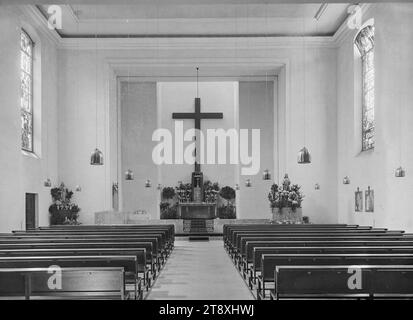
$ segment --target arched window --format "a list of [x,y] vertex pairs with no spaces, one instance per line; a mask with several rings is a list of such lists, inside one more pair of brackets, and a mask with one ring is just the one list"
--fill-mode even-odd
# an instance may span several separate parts
[[22,28],[20,42],[21,56],[20,73],[21,77],[20,100],[22,130],[21,135],[21,148],[26,151],[30,152],[34,152],[33,143],[33,51],[34,43],[27,33]]
[[374,99],[374,25],[368,25],[360,30],[355,39],[355,44],[361,56],[362,84],[362,151],[374,148],[375,138],[375,132],[374,109],[375,104]]

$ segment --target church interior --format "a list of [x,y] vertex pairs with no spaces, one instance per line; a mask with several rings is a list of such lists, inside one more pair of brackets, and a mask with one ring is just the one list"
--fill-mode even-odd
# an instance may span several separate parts
[[[413,298],[413,219],[409,202],[413,192],[412,106],[413,96],[413,3],[330,3],[234,0],[108,1],[70,1],[54,6],[40,0],[35,4],[15,4],[7,1],[0,5],[0,175],[0,298],[20,298],[192,300],[222,299],[257,300],[349,298]],[[50,266],[57,266],[64,278],[50,284]],[[358,284],[359,275],[369,279],[364,286]]]

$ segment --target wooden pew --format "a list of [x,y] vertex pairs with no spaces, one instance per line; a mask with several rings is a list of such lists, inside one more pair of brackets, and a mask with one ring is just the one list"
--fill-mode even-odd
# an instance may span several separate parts
[[138,273],[145,280],[145,284],[150,282],[149,277],[148,270],[146,262],[146,253],[145,249],[141,248],[113,248],[115,249],[107,248],[70,248],[66,249],[58,248],[52,249],[6,249],[0,250],[0,257],[23,257],[52,256],[87,256],[120,255],[132,255],[136,257],[138,262]]
[[231,246],[235,249],[240,248],[241,238],[252,237],[315,237],[319,236],[328,237],[361,237],[365,236],[372,237],[411,237],[413,240],[413,235],[407,235],[400,231],[379,231],[375,230],[365,231],[331,231],[327,230],[323,231],[306,231],[294,232],[282,230],[283,231],[261,231],[253,232],[249,231],[243,232],[235,232],[231,240]]
[[243,264],[252,264],[254,261],[254,248],[289,247],[303,248],[310,247],[384,247],[413,247],[413,241],[401,241],[397,240],[385,241],[353,240],[322,241],[266,241],[268,240],[260,241],[249,241],[249,239],[245,239],[241,246],[241,255]]
[[[4,269],[9,268],[9,269],[30,268],[48,268],[54,265],[58,266],[61,268],[94,268],[98,267],[113,268],[123,268],[124,272],[125,284],[124,293],[125,291],[125,297],[131,297],[134,299],[143,299],[142,284],[143,279],[138,276],[139,264],[136,256],[130,256],[122,255],[123,256],[108,255],[104,256],[30,256],[8,257],[0,257],[0,268]],[[132,289],[127,288],[132,285]],[[133,295],[129,294],[133,291]]]
[[241,259],[245,254],[245,246],[248,241],[271,241],[275,242],[284,241],[298,241],[302,242],[315,241],[323,242],[340,241],[367,241],[371,242],[394,241],[413,241],[413,237],[402,235],[391,235],[393,234],[385,235],[386,234],[378,235],[374,234],[370,235],[356,235],[358,234],[350,235],[349,234],[345,235],[321,234],[311,236],[293,235],[286,236],[275,234],[276,235],[258,236],[252,236],[248,235],[240,237],[237,244],[234,248],[231,254],[235,262],[238,263],[243,260]]
[[62,289],[50,289],[48,285],[48,280],[51,275],[48,268],[10,268],[0,269],[0,296],[3,298],[15,298],[19,297],[27,299],[125,299],[124,284],[124,272],[123,268],[62,268]]
[[19,236],[7,235],[0,236],[0,244],[18,243],[19,241],[23,243],[32,242],[58,243],[63,241],[76,242],[134,242],[138,243],[143,242],[151,242],[157,266],[158,272],[160,269],[160,264],[165,262],[162,250],[159,245],[159,237],[152,236],[136,235],[131,236],[127,235],[123,236],[103,235],[98,236],[85,234],[86,235],[47,235],[43,236],[37,235],[32,237],[28,235],[23,236]]
[[[167,248],[166,237],[164,233],[160,232],[143,231],[141,232],[133,232],[125,231],[127,232],[117,231],[105,231],[93,232],[85,231],[81,232],[77,231],[63,231],[59,232],[37,231],[30,232],[22,231],[14,231],[13,236],[17,238],[37,237],[41,237],[45,238],[49,237],[67,237],[65,238],[74,237],[83,237],[96,238],[100,237],[103,238],[114,237],[112,238],[121,237],[149,237],[158,238],[159,248]],[[7,235],[4,235],[0,237],[7,237]]]
[[[348,254],[361,253],[400,254],[413,254],[413,246],[354,246],[346,247],[344,246],[338,247],[328,246],[308,247],[254,247],[253,254],[252,263],[244,267],[244,274],[249,271],[248,278],[249,284],[251,289],[261,269],[261,259],[264,254]],[[247,273],[243,278],[247,279]]]
[[251,229],[249,230],[256,229],[270,229],[281,228],[288,229],[286,228],[295,229],[311,229],[318,228],[316,229],[322,228],[339,229],[345,229],[347,228],[352,229],[361,228],[370,229],[373,227],[367,226],[352,225],[340,224],[290,224],[292,225],[284,224],[278,224],[267,223],[263,224],[227,224],[223,225],[223,234],[224,242],[227,237],[232,230]]
[[[275,287],[270,294],[270,298],[275,300],[284,299],[327,299],[331,298],[336,299],[355,299],[366,298],[370,299],[389,298],[413,298],[413,265],[360,265],[356,266],[352,265],[326,265],[320,266],[308,265],[306,266],[278,266],[275,268],[274,279]],[[355,272],[356,268],[360,271],[360,286],[349,286],[349,277]]]
[[32,233],[34,234],[42,232],[45,233],[70,233],[68,232],[77,233],[122,233],[126,234],[137,233],[160,233],[164,236],[167,241],[173,241],[174,237],[174,232],[169,228],[150,227],[134,228],[122,228],[92,227],[73,227],[60,228],[47,228],[24,230],[26,231],[16,230],[12,232],[16,234],[23,233]]
[[326,265],[413,265],[413,254],[339,254],[333,253],[335,254],[263,254],[261,260],[261,275],[257,277],[257,282],[258,286],[257,291],[257,299],[266,299],[266,291],[268,291],[268,285],[274,281],[274,271],[277,266],[317,265],[321,266]]
[[[250,226],[236,226],[228,226],[225,230],[223,235],[224,243],[226,244],[230,243],[233,238],[235,232],[257,232],[274,231],[297,232],[319,232],[328,231],[332,232],[339,231],[368,231],[373,229],[372,227],[348,226],[334,226],[312,225],[278,225],[266,224],[268,225]],[[388,229],[375,229],[385,231]]]
[[147,230],[145,229],[152,230],[166,230],[168,239],[171,239],[172,245],[174,240],[175,234],[175,228],[173,224],[168,225],[76,225],[78,226],[64,225],[54,226],[40,227],[35,230],[93,230]]
[[[144,285],[150,279],[146,272],[150,271],[153,275],[152,278],[156,277],[157,269],[154,258],[152,255],[152,243],[146,242],[102,242],[104,243],[74,242],[69,241],[62,243],[36,242],[14,243],[9,243],[5,244],[0,242],[0,251],[6,250],[6,252],[19,252],[18,249],[41,249],[42,254],[48,251],[46,249],[94,249],[106,249],[101,251],[106,251],[110,249],[132,249],[140,248],[145,249],[146,255],[146,268],[140,266],[139,271],[143,273]],[[140,260],[141,264],[145,262]]]
[[262,236],[260,237],[269,236],[273,236],[277,235],[281,237],[295,236],[312,236],[321,235],[325,236],[329,235],[333,236],[336,235],[349,236],[356,235],[360,236],[367,235],[378,235],[376,236],[384,235],[388,236],[392,235],[396,236],[400,236],[404,233],[401,231],[390,231],[382,229],[360,230],[332,230],[328,229],[306,230],[286,230],[259,230],[258,231],[250,230],[236,231],[232,232],[231,236],[228,240],[228,247],[233,250],[234,249],[239,248],[239,243],[241,238],[248,236]]

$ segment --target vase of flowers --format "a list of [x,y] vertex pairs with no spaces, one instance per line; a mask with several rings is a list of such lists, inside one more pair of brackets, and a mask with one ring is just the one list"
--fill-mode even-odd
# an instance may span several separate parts
[[72,202],[73,192],[67,188],[62,182],[59,187],[51,188],[51,195],[53,203],[49,206],[50,221],[50,225],[77,225],[81,224],[77,221],[79,215],[80,209],[76,204]]
[[185,183],[180,182],[178,186],[175,188],[179,203],[191,202],[192,192],[192,187],[190,183],[183,184]]
[[301,205],[304,197],[300,189],[301,187],[296,184],[291,184],[287,174],[286,174],[283,181],[282,185],[272,184],[268,197],[272,214],[272,220],[279,222],[289,222],[294,223],[301,222],[302,218],[302,209]]
[[219,184],[217,182],[213,183],[211,181],[207,180],[208,181],[205,181],[203,185],[204,193],[204,198],[206,203],[216,203],[217,201],[217,197],[220,190]]

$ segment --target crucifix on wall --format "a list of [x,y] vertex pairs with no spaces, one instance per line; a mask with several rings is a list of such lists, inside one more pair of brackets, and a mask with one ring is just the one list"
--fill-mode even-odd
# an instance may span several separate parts
[[200,140],[198,136],[201,129],[201,119],[223,119],[223,113],[209,113],[201,112],[201,100],[198,94],[198,83],[199,85],[198,76],[199,69],[197,66],[197,96],[195,99],[195,112],[191,113],[173,113],[172,116],[173,119],[193,119],[195,122],[196,135],[195,140],[195,166],[194,171],[192,174],[192,200],[195,202],[203,202],[203,175],[201,171],[199,155],[200,144]]
[[[191,113],[173,113],[172,116],[173,119],[191,119],[195,120],[195,128],[198,133],[201,129],[201,119],[223,119],[223,113],[209,113],[201,112],[201,100],[198,95],[198,73],[199,69],[197,66],[197,96],[195,99],[195,112]],[[200,172],[200,166],[198,150],[200,148],[199,144],[200,142],[197,136],[196,138],[195,149],[195,172]]]

